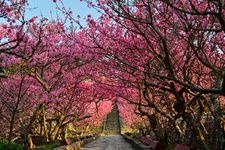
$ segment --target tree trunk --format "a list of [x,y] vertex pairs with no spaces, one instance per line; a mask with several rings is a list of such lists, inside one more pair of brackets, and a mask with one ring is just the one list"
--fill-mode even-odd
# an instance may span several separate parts
[[64,116],[62,115],[61,115],[58,122],[54,128],[51,134],[50,139],[52,141],[53,141],[58,138],[59,133],[61,129],[63,118],[64,120]]
[[215,111],[214,118],[215,116],[214,121],[214,127],[213,138],[212,147],[213,145],[212,149],[223,150],[224,150],[225,146],[224,139],[225,141],[223,134],[224,136],[224,131],[222,127],[221,128],[222,111],[220,107],[220,103],[217,97],[219,96],[215,95],[212,95],[212,99],[211,99],[214,106],[214,113]]
[[[211,102],[213,103],[214,111],[214,132],[212,146],[211,148],[214,149],[220,150],[224,150],[225,146],[225,140],[224,133],[225,135],[223,128],[221,126],[222,116],[222,112],[220,102],[218,98],[218,95],[216,94],[212,94],[211,97]],[[221,77],[217,77],[216,83],[215,87],[218,88],[222,87],[221,86],[222,77],[221,79]]]
[[10,129],[8,139],[8,143],[10,144],[11,143],[13,131],[15,119],[16,113],[17,113],[19,104],[21,100],[21,94],[24,78],[25,80],[25,76],[23,77],[22,78],[22,79],[20,83],[19,91],[16,102],[15,107],[14,109],[13,107],[12,114],[10,122]]
[[29,133],[28,138],[28,143],[29,149],[34,149],[35,148],[35,144],[34,146],[33,141],[31,135]]
[[47,143],[49,141],[48,134],[47,124],[46,117],[45,106],[46,105],[42,104],[42,108],[43,122],[44,136]]
[[60,126],[61,125],[57,124],[52,133],[50,137],[51,142],[52,141],[55,141],[58,137],[60,129]]
[[13,110],[12,115],[10,122],[10,126],[8,140],[9,145],[10,144],[12,140],[13,129],[14,125],[15,115],[15,110],[14,112]]

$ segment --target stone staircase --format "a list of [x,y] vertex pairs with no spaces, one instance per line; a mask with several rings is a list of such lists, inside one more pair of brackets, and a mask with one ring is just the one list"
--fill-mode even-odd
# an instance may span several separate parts
[[104,125],[103,130],[103,134],[108,135],[121,134],[121,129],[119,117],[119,113],[117,103],[115,103],[111,112],[108,114],[107,115]]

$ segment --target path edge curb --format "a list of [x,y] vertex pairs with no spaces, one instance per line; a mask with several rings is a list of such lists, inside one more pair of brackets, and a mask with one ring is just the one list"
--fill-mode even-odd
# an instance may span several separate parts
[[142,143],[137,140],[134,139],[130,137],[123,134],[121,134],[124,139],[129,143],[130,143],[135,150],[151,150],[152,148],[148,146],[143,145]]
[[96,136],[82,140],[78,141],[75,142],[70,145],[66,145],[55,148],[52,150],[80,150],[83,145],[84,147],[84,145],[93,141],[99,138],[100,136],[101,135],[96,135]]

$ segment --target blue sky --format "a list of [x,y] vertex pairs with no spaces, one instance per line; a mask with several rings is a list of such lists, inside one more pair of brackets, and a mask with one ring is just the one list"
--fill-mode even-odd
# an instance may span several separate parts
[[[56,4],[52,2],[54,1],[52,0],[28,0],[29,4],[28,9],[26,12],[26,18],[30,18],[33,16],[42,16],[51,19],[51,18],[56,19],[56,15],[60,15],[60,11],[58,10],[56,10]],[[91,14],[94,18],[98,18],[99,15],[97,11],[88,7],[86,3],[79,0],[62,0],[66,8],[71,8],[72,11],[75,18],[79,15],[81,16],[81,20],[80,20],[83,25],[85,25],[85,20],[84,18],[89,14]],[[52,16],[51,14],[50,12],[52,12]]]

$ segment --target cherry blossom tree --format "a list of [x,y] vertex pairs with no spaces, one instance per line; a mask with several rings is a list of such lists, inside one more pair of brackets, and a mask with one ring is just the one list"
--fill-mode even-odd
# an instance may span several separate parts
[[[224,4],[220,1],[165,1],[161,0],[151,1],[102,1],[98,0],[96,4],[91,1],[86,1],[92,6],[104,13],[99,20],[94,20],[89,15],[87,34],[96,45],[91,47],[95,52],[101,56],[99,62],[104,63],[102,68],[109,68],[104,71],[106,78],[113,79],[115,86],[120,87],[130,87],[134,86],[140,93],[142,102],[141,107],[145,106],[153,109],[174,123],[173,126],[181,127],[180,118],[189,126],[183,131],[193,129],[190,134],[195,140],[189,142],[190,145],[193,141],[196,146],[202,147],[206,149],[216,149],[209,145],[217,145],[219,149],[223,149],[222,135],[224,131],[220,125],[222,122],[222,113],[219,95],[223,96],[223,40]],[[208,137],[208,133],[203,121],[210,119],[205,118],[204,112],[212,116],[215,128],[219,129],[213,138]],[[161,100],[166,101],[161,104]],[[182,134],[187,134],[183,132],[179,132]],[[213,131],[209,134],[213,135]],[[166,113],[163,111],[170,111]]]
[[[8,15],[11,11],[18,15],[17,13],[22,13],[16,17],[21,17],[22,26],[18,25],[21,18],[16,18],[14,21],[9,19],[7,23],[1,23],[1,31],[4,31],[1,38],[1,54],[2,64],[6,69],[8,76],[2,84],[2,89],[4,89],[4,84],[8,84],[9,88],[2,90],[4,96],[1,101],[9,100],[9,102],[16,101],[15,106],[11,109],[7,104],[9,103],[1,103],[4,111],[1,112],[1,117],[5,115],[9,122],[10,126],[8,138],[10,143],[12,139],[12,132],[18,133],[18,128],[14,126],[15,122],[21,122],[20,126],[21,130],[21,138],[26,146],[30,148],[33,148],[32,134],[36,134],[43,135],[45,140],[55,140],[68,123],[81,121],[95,115],[95,111],[89,109],[89,106],[95,104],[95,109],[98,109],[100,102],[105,99],[104,92],[94,89],[92,83],[89,68],[94,56],[81,46],[83,33],[74,32],[74,28],[68,28],[64,25],[62,20],[49,21],[47,18],[42,18],[34,17],[30,20],[24,21],[22,12],[16,12],[19,11],[25,11],[23,6],[27,3],[25,1],[21,1],[21,3],[12,1],[8,2],[4,1],[1,4],[5,6],[3,8],[16,6],[15,8],[2,12],[2,17],[7,17],[14,18],[14,13]],[[16,81],[12,83],[12,87],[9,83],[12,77],[19,78],[18,71],[22,73],[33,82],[27,87],[27,91],[33,91],[34,97],[24,94],[25,97],[29,97],[29,99],[25,98],[27,103],[33,106],[23,115],[18,115],[18,107],[24,103],[22,98],[14,99],[23,92],[22,89],[25,79],[21,81],[20,88],[13,89],[13,83],[16,87]],[[15,90],[15,94],[7,95],[7,91],[11,90]],[[100,120],[96,115],[92,119]],[[2,126],[9,126],[3,122]],[[103,117],[104,111],[102,111],[103,114],[99,116]],[[8,135],[3,133],[3,137]],[[39,127],[40,131],[36,131]]]
[[19,132],[19,127],[14,124],[20,124],[20,118],[26,117],[30,112],[28,108],[35,104],[34,101],[35,94],[30,87],[35,85],[32,83],[34,82],[30,77],[29,79],[26,75],[16,76],[15,75],[1,81],[1,118],[2,129],[7,132],[2,133],[1,132],[2,136],[7,136],[9,143],[14,139],[12,138],[18,138]]
[[[135,0],[121,1],[117,0],[97,1],[86,0],[87,4],[103,13],[96,21],[91,15],[87,15],[87,27],[83,27],[79,22],[79,18],[73,18],[71,11],[59,6],[62,1],[53,1],[66,17],[64,21],[63,18],[51,21],[46,18],[33,17],[25,22],[24,14],[27,1],[21,0],[19,1],[0,1],[1,9],[0,16],[4,21],[0,25],[0,51],[1,65],[5,67],[9,77],[1,80],[2,95],[1,100],[1,117],[8,120],[8,124],[2,124],[3,128],[9,128],[9,133],[4,135],[11,142],[15,128],[14,123],[20,121],[25,122],[21,127],[26,130],[24,136],[28,139],[33,131],[39,127],[38,135],[43,135],[46,141],[50,140],[55,141],[70,123],[82,125],[91,119],[92,125],[100,125],[103,118],[110,110],[110,101],[120,96],[120,105],[121,117],[130,124],[134,121],[142,121],[137,115],[147,118],[151,129],[161,143],[165,143],[165,148],[168,144],[183,143],[204,149],[224,149],[224,125],[223,112],[225,83],[224,78],[224,3],[220,1],[170,0]],[[35,102],[30,112],[33,115],[23,114],[19,121],[17,115],[25,101],[29,103],[24,108]],[[6,103],[2,103],[7,100],[16,102],[12,108]],[[68,17],[71,22],[70,27],[65,26],[64,22]],[[75,31],[74,22],[81,27],[79,31]],[[11,89],[16,90],[12,95],[8,94]],[[19,76],[18,71],[23,73],[23,76]],[[213,124],[214,129],[208,125]],[[129,110],[123,108],[130,108]]]
[[24,27],[26,23],[32,22],[33,19],[31,19],[27,21],[26,22],[24,18],[25,8],[26,4],[27,6],[27,1],[25,0],[12,1],[10,0],[1,0],[0,3],[1,10],[0,11],[0,17],[2,21],[1,20],[0,27],[1,32],[0,41],[0,52],[5,54],[12,55],[19,57],[23,57],[23,55],[19,54],[14,52],[13,49],[20,45],[21,42],[24,38]]

